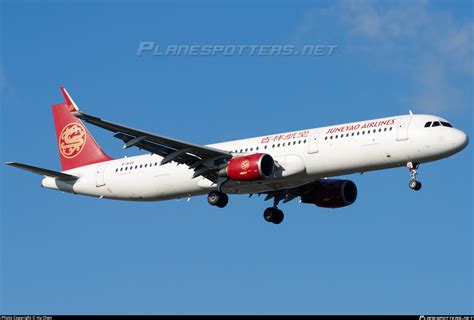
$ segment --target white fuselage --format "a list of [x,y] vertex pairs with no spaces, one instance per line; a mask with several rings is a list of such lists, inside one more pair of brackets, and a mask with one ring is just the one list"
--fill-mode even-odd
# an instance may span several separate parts
[[[447,121],[436,116],[426,115],[404,115],[298,131],[220,143],[210,145],[211,147],[232,152],[234,156],[256,153],[267,153],[273,157],[277,165],[274,176],[270,178],[251,182],[228,181],[222,184],[222,191],[231,194],[258,193],[290,188],[308,183],[320,178],[404,166],[409,162],[423,163],[445,158],[462,150],[468,143],[468,137],[460,130],[445,126],[425,127],[425,123],[432,121]],[[205,194],[217,188],[216,184],[201,176],[192,179],[194,171],[185,165],[179,165],[173,162],[160,166],[161,156],[150,154],[113,160],[73,169],[64,172],[81,177],[77,181],[69,182],[47,177],[43,179],[42,186],[73,193],[114,199],[142,201],[155,201],[188,197]]]

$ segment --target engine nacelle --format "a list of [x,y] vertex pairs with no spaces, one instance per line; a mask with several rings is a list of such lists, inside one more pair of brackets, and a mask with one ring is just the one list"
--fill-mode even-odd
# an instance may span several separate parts
[[275,168],[275,164],[273,159],[270,155],[261,153],[260,153],[236,157],[229,160],[227,166],[219,171],[219,176],[223,176],[238,181],[253,181],[271,177],[273,175]]
[[314,204],[320,207],[329,208],[338,208],[348,206],[355,202],[357,195],[357,188],[354,182],[348,180],[328,179],[326,180],[321,180],[312,192],[301,197],[301,201],[304,203],[309,203]]

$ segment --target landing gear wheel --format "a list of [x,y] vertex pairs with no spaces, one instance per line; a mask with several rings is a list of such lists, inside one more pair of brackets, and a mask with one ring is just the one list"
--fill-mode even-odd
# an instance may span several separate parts
[[225,207],[228,203],[228,196],[224,193],[217,191],[211,191],[208,195],[208,203],[211,205],[221,208]]
[[276,212],[276,214],[274,214],[272,221],[274,224],[280,224],[284,219],[284,214],[281,210],[277,209]]
[[272,207],[265,209],[263,216],[265,221],[270,222],[272,222],[272,217],[274,212],[274,208]]
[[270,222],[276,224],[280,224],[284,219],[284,213],[280,210],[274,207],[270,207],[266,209],[265,210],[263,216],[265,221]]
[[216,206],[220,208],[224,208],[228,203],[229,199],[227,194],[223,193],[222,193],[220,198],[219,201]]
[[421,189],[422,185],[421,182],[420,182],[416,180],[411,180],[409,184],[409,187],[413,190],[417,191]]

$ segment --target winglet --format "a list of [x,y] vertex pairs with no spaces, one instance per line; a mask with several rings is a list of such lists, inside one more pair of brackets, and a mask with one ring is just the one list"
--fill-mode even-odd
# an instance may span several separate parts
[[70,96],[67,91],[64,87],[61,87],[61,91],[65,99],[68,109],[69,112],[73,113],[81,111],[79,109],[72,98]]

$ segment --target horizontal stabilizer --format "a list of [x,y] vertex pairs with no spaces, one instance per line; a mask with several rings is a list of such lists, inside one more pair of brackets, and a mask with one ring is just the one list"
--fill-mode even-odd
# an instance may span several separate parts
[[79,177],[72,175],[59,172],[46,169],[32,166],[24,164],[13,162],[8,162],[5,164],[15,167],[48,177],[57,178],[64,180],[77,180]]

